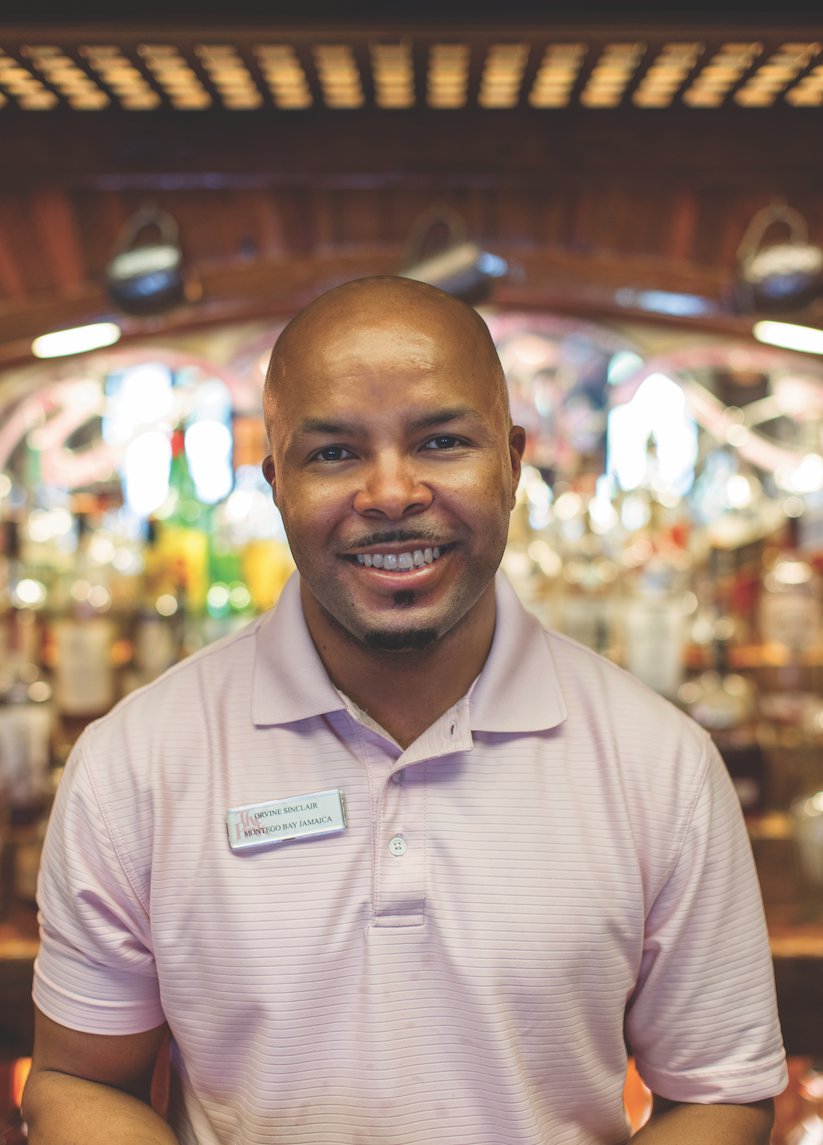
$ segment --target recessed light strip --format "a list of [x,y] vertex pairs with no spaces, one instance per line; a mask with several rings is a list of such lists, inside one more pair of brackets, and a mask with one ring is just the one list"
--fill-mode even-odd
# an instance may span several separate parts
[[763,343],[786,349],[823,355],[823,329],[769,320],[762,320],[754,324],[752,333],[755,339]]
[[122,331],[115,322],[101,322],[49,333],[36,338],[32,344],[32,352],[36,358],[47,359],[83,353],[113,345],[120,339]]

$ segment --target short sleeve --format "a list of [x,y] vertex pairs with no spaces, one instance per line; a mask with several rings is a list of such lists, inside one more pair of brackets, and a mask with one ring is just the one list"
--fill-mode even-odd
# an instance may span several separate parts
[[626,1034],[642,1078],[653,1091],[673,1101],[745,1103],[778,1094],[787,1082],[785,1058],[777,1014],[773,968],[759,887],[750,845],[738,800],[724,764],[707,740],[704,776],[670,875],[648,911],[640,976],[627,1012]]
[[154,961],[147,904],[141,900],[125,871],[96,796],[85,756],[89,740],[87,732],[77,744],[61,781],[45,839],[38,886],[40,948],[35,962],[33,996],[36,1005],[50,1018],[70,1028],[98,1034],[131,1034],[153,1028],[164,1022]]

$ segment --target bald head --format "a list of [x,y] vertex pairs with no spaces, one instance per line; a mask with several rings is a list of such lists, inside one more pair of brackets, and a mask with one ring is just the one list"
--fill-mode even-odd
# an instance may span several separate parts
[[[487,327],[471,308],[435,288],[406,278],[367,278],[343,285],[318,298],[285,328],[274,349],[264,392],[270,453],[262,462],[301,578],[301,600],[311,633],[322,655],[340,660],[340,681],[351,672],[351,642],[374,653],[422,652],[456,629],[477,634],[484,657],[494,624],[494,575],[502,557],[526,439],[522,428],[511,425],[504,375]],[[385,554],[405,561],[395,569],[381,562]]]
[[264,389],[264,412],[267,428],[271,428],[281,387],[306,366],[313,354],[336,339],[356,337],[359,330],[365,338],[376,325],[386,328],[394,324],[405,329],[416,325],[426,336],[460,340],[470,351],[472,358],[488,377],[490,401],[502,403],[508,421],[508,395],[503,372],[493,340],[485,323],[473,308],[433,286],[403,277],[382,276],[358,279],[338,286],[320,296],[294,317],[282,331],[272,352]]

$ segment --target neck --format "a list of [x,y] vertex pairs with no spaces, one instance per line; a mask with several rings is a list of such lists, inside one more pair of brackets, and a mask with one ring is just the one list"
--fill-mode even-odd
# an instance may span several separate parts
[[450,631],[423,650],[399,652],[378,651],[367,647],[334,625],[318,624],[312,610],[304,608],[311,636],[332,682],[385,730],[405,749],[466,693],[485,663],[493,638],[495,615],[494,587],[493,582],[466,616]]

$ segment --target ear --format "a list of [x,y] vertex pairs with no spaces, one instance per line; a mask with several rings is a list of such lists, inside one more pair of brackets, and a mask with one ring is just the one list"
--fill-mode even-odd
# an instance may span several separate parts
[[513,425],[509,432],[509,452],[512,475],[512,508],[514,508],[515,498],[522,470],[522,463],[526,442],[526,431],[522,426]]
[[267,482],[272,489],[273,499],[276,505],[277,501],[276,478],[273,458],[270,453],[264,459],[262,463],[262,468],[263,474]]

